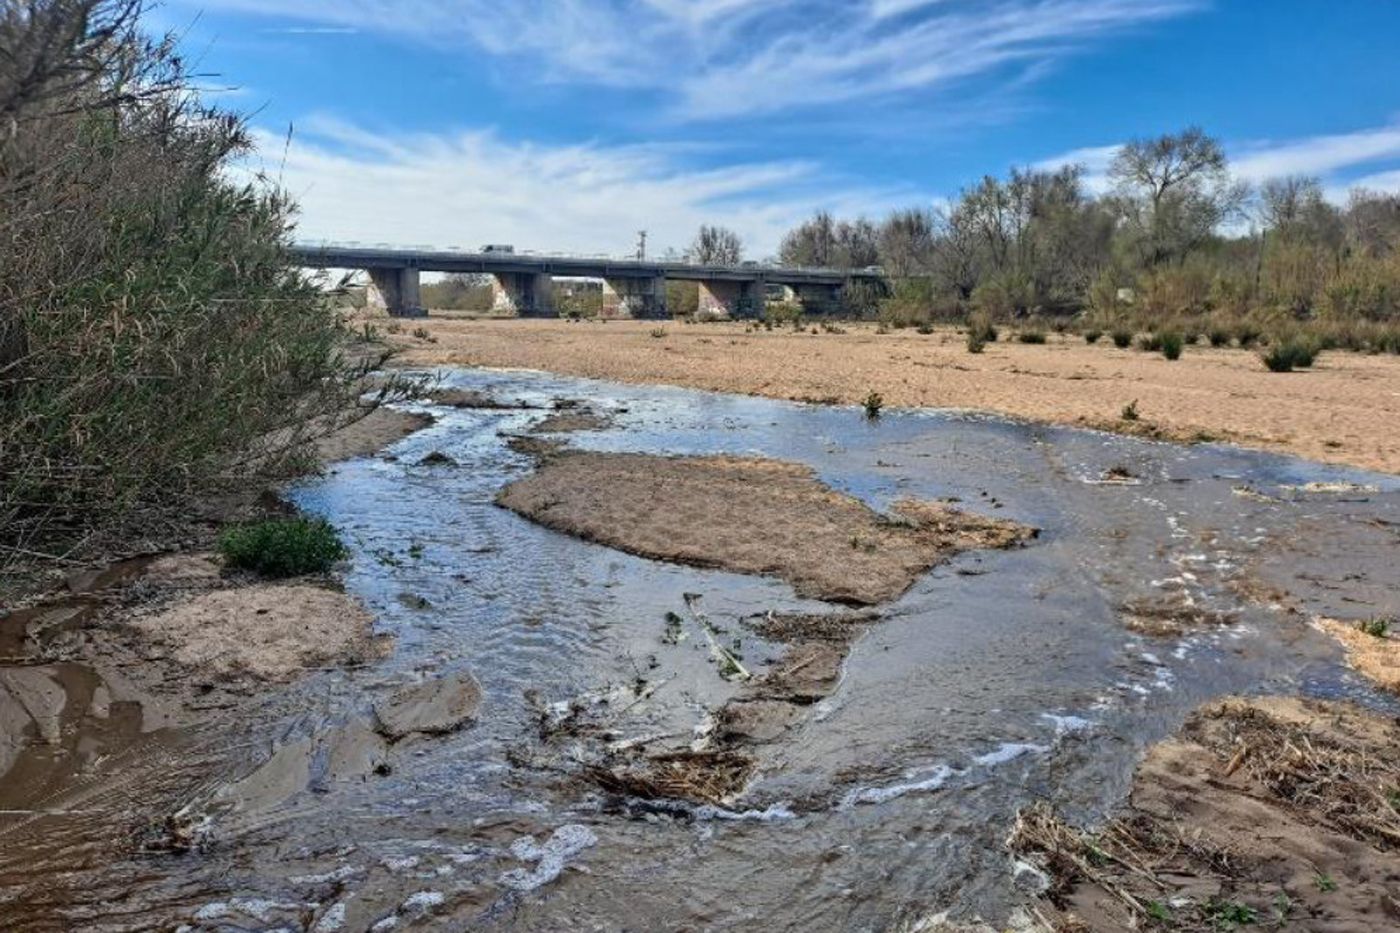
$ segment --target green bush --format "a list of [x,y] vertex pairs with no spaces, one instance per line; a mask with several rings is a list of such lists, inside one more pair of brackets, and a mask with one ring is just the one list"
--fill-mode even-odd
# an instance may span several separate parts
[[1182,353],[1184,340],[1180,333],[1173,331],[1162,332],[1158,339],[1159,348],[1165,358],[1174,361],[1179,359]]
[[1103,331],[1092,328],[1084,331],[1083,337],[1087,344],[1095,344],[1103,335]]
[[1037,345],[1046,343],[1047,338],[1045,332],[1037,328],[1030,328],[1017,333],[1017,339],[1020,343]]
[[1129,347],[1132,341],[1133,334],[1130,330],[1119,328],[1113,330],[1110,336],[1115,347],[1119,349],[1125,349]]
[[1222,326],[1212,325],[1207,333],[1207,338],[1211,346],[1217,348],[1225,347],[1229,346],[1232,338],[1230,332]]
[[1298,337],[1287,337],[1270,341],[1270,347],[1261,357],[1266,367],[1272,372],[1290,372],[1298,368],[1308,368],[1313,364],[1316,353],[1315,347],[1310,342]]
[[1139,337],[1138,344],[1139,349],[1145,352],[1159,352],[1162,348],[1162,342],[1160,336],[1155,333],[1149,333]]
[[968,332],[970,337],[976,337],[981,343],[991,343],[997,341],[999,334],[990,316],[982,312],[976,312],[969,316],[968,323]]
[[217,546],[230,567],[254,571],[268,577],[287,577],[326,572],[335,562],[349,555],[334,528],[325,519],[297,517],[262,521],[228,529],[222,533]]

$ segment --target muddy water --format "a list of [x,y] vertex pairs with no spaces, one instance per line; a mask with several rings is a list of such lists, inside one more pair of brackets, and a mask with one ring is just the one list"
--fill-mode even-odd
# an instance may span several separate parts
[[[350,461],[290,491],[297,504],[332,520],[355,546],[346,586],[365,600],[398,644],[391,658],[363,669],[323,671],[263,699],[252,721],[173,733],[107,713],[121,740],[93,730],[95,684],[78,670],[45,674],[67,691],[56,742],[43,743],[36,717],[5,782],[37,783],[38,752],[60,762],[149,750],[127,769],[104,770],[82,806],[54,815],[37,796],[0,824],[0,913],[12,926],[121,928],[186,922],[197,929],[357,929],[423,926],[539,929],[886,929],[943,909],[1003,921],[1022,897],[1001,843],[1019,805],[1048,796],[1081,821],[1101,816],[1123,798],[1141,749],[1172,731],[1199,702],[1229,692],[1281,692],[1350,698],[1400,712],[1342,666],[1338,648],[1306,624],[1306,611],[1351,617],[1400,612],[1400,482],[1225,448],[1176,446],[949,413],[892,412],[872,423],[853,411],[669,389],[627,387],[531,374],[450,371],[446,383],[535,407],[497,410],[429,408],[441,420],[380,457]],[[721,678],[697,639],[670,644],[664,619],[694,593],[708,618],[742,639],[745,663],[759,671],[781,651],[744,631],[741,619],[771,610],[828,611],[776,581],[656,563],[548,532],[491,504],[498,489],[533,467],[502,436],[529,430],[555,398],[581,399],[614,417],[611,429],[569,435],[574,445],[603,450],[759,454],[811,464],[827,482],[882,508],[897,497],[956,498],[966,508],[1039,526],[1040,541],[1021,551],[968,553],[924,577],[854,643],[840,684],[786,739],[762,749],[760,775],[728,809],[614,799],[580,778],[581,741],[540,738],[538,708],[580,697],[612,697],[594,712],[618,740],[692,733],[739,688]],[[478,723],[458,733],[380,746],[368,730],[372,702],[405,681],[464,669],[475,675],[485,693]],[[201,844],[181,855],[96,851],[123,794],[155,814],[183,809]],[[1170,602],[1221,611],[1225,623],[1166,637],[1135,635],[1120,623],[1121,608]],[[1268,605],[1282,587],[1304,614]],[[1119,485],[1100,481],[1115,466],[1137,478]],[[433,450],[453,464],[419,464]]]

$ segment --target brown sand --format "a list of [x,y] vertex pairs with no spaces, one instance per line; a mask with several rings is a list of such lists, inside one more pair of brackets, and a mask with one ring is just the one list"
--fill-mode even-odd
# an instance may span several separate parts
[[1318,618],[1316,624],[1343,644],[1349,665],[1383,688],[1400,694],[1400,639],[1393,631],[1381,636],[1369,634],[1362,630],[1359,621],[1346,621],[1328,618]]
[[[881,394],[887,406],[960,408],[991,411],[1043,422],[1091,425],[1186,440],[1209,437],[1325,461],[1400,473],[1400,357],[1325,352],[1311,371],[1286,374],[1267,373],[1254,352],[1191,346],[1176,363],[1157,355],[1053,335],[1045,346],[998,342],[979,355],[967,353],[960,334],[948,327],[926,336],[908,330],[879,335],[868,325],[845,325],[847,334],[746,331],[743,323],[670,326],[664,338],[653,338],[651,322],[581,323],[430,318],[424,324],[438,341],[432,344],[404,339],[399,364],[411,366],[442,364],[529,368],[625,382],[667,384],[788,399],[859,404],[871,390]],[[1136,399],[1142,418],[1137,422],[1120,421],[1121,408]]]
[[1178,736],[1154,746],[1138,769],[1128,807],[1116,820],[1090,834],[1065,825],[1042,804],[1023,813],[1011,847],[1048,871],[1053,884],[1047,894],[1057,929],[1116,931],[1133,928],[1192,930],[1233,929],[1245,910],[1259,927],[1319,931],[1370,931],[1400,926],[1400,820],[1389,797],[1398,773],[1393,750],[1400,745],[1400,724],[1348,704],[1277,698],[1223,701],[1198,710]]
[[132,627],[170,648],[170,656],[181,665],[224,677],[248,674],[264,680],[285,680],[308,667],[360,659],[375,653],[369,612],[356,600],[346,594],[309,584],[260,584],[203,592],[182,600],[154,614],[133,618]]
[[410,413],[379,407],[316,441],[316,453],[319,460],[326,463],[372,455],[396,441],[432,424],[432,417],[419,413]]
[[578,452],[559,455],[543,461],[535,473],[504,488],[497,503],[551,528],[645,557],[754,574],[773,574],[789,582],[799,595],[853,604],[873,604],[898,597],[926,569],[966,549],[1012,546],[1033,536],[1034,531],[1010,522],[974,516],[931,503],[901,502],[897,520],[883,517],[858,500],[829,489],[806,466],[770,460],[728,457],[669,458],[649,455]]

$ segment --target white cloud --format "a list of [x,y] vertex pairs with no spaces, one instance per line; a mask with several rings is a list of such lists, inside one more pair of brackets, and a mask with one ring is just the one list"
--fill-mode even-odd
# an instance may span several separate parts
[[[1350,187],[1365,187],[1380,190],[1400,190],[1400,167],[1379,166],[1381,171],[1359,176],[1357,172],[1367,166],[1378,167],[1377,163],[1400,163],[1400,124],[1349,132],[1281,141],[1250,141],[1227,146],[1231,171],[1237,178],[1256,184],[1270,179],[1293,175],[1317,176],[1322,180],[1329,198],[1343,202]],[[1052,169],[1069,164],[1079,164],[1085,168],[1085,183],[1089,190],[1099,193],[1109,190],[1108,169],[1119,145],[1078,148],[1033,164],[1035,168]]]
[[552,147],[506,141],[486,130],[446,135],[382,136],[356,126],[323,118],[299,126],[283,161],[284,137],[263,133],[258,139],[264,171],[280,180],[302,206],[298,238],[392,244],[475,247],[487,242],[512,243],[521,249],[620,254],[631,252],[638,229],[647,229],[654,251],[687,245],[701,223],[721,223],[741,233],[749,256],[762,257],[775,251],[782,233],[819,206],[844,215],[877,215],[917,199],[908,191],[844,186],[808,162],[780,161],[700,168],[684,164],[685,147],[648,146],[602,147],[587,145]]
[[939,88],[973,76],[995,74],[1011,66],[1032,74],[1099,38],[1201,8],[1207,0],[508,0],[299,0],[203,0],[209,7],[241,10],[314,24],[396,35],[438,47],[468,46],[525,67],[529,76],[547,80],[576,80],[655,91],[669,100],[669,113],[683,119],[740,117]]

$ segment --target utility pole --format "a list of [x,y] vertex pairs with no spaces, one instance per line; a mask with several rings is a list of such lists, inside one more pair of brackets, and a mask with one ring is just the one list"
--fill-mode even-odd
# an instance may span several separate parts
[[647,230],[640,230],[638,233],[638,243],[635,257],[639,260],[645,260],[646,256],[646,250]]

